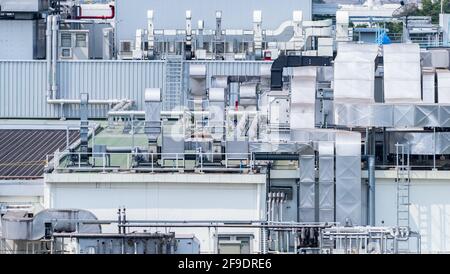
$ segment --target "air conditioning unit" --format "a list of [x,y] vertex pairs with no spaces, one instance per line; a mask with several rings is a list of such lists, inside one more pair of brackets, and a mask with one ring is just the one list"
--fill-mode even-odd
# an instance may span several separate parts
[[133,41],[129,40],[121,40],[120,43],[119,58],[123,60],[129,60],[133,59]]
[[89,30],[61,30],[59,34],[59,58],[63,59],[80,60],[85,60],[89,59]]

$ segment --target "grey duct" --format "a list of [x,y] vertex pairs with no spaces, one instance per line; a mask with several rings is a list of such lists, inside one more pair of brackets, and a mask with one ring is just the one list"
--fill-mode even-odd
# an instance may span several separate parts
[[161,99],[161,92],[159,88],[145,89],[145,126],[144,130],[147,136],[149,143],[156,144],[157,140],[161,133],[161,110],[162,106]]
[[319,142],[318,146],[319,148],[319,214],[319,222],[334,222],[334,181],[335,177],[334,168],[334,142],[330,142]]
[[368,213],[368,224],[371,226],[375,226],[375,156],[371,155],[368,158],[368,168],[369,186]]
[[77,220],[90,220],[97,221],[97,217],[92,213],[86,210],[72,209],[47,209],[38,213],[33,217],[20,216],[16,213],[10,212],[6,213],[2,218],[2,238],[9,240],[41,240],[45,235],[45,223],[51,223],[54,232],[65,232],[70,233],[74,232],[83,233],[101,233],[101,228],[99,224],[87,224],[79,223],[77,226]]
[[370,104],[338,103],[334,102],[334,112],[335,124],[340,126],[355,127],[381,127],[404,128],[431,127],[450,127],[450,105],[426,104],[382,104],[378,103]]
[[298,205],[300,214],[300,222],[315,222],[315,155],[300,155],[299,160],[299,173],[300,193],[297,194],[300,195],[300,204]]
[[336,222],[338,222],[342,225],[348,224],[357,225],[361,224],[362,215],[361,210],[362,201],[361,196],[361,134],[357,132],[336,132]]

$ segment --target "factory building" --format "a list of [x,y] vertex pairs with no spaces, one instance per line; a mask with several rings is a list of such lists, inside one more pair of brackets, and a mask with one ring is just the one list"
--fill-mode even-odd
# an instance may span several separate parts
[[[308,1],[187,1],[169,0],[100,2],[36,0],[0,0],[0,253],[133,253],[181,254],[190,253],[347,253],[433,253],[450,252],[449,230],[450,191],[449,174],[450,51],[445,47],[447,16],[441,15],[441,26],[433,25],[428,16],[407,18],[413,4],[379,6],[371,1],[362,6],[337,7],[326,19],[314,20],[314,13],[325,12]],[[381,24],[406,21],[401,36],[390,35]],[[355,25],[370,22],[365,31]]]

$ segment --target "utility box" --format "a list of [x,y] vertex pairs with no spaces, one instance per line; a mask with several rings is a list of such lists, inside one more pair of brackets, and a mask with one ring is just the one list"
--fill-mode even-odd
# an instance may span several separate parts
[[59,33],[59,58],[64,60],[85,60],[89,59],[89,30],[61,30]]

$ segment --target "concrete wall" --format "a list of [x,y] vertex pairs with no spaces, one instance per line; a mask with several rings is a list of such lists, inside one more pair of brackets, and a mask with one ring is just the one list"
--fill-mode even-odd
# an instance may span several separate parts
[[[412,175],[410,191],[410,223],[411,229],[419,232],[422,237],[422,252],[450,252],[450,172],[446,171],[432,172],[434,171],[413,171]],[[396,200],[397,189],[394,181],[395,175],[395,171],[376,171],[376,225],[381,225],[382,220],[387,225],[396,225]]]
[[[128,219],[143,220],[259,220],[265,217],[265,201],[260,197],[265,197],[265,175],[219,174],[180,174],[175,174],[46,174],[46,185],[44,193],[45,207],[50,208],[81,208],[91,211],[100,219],[117,219],[117,209],[122,206],[126,206]],[[196,228],[180,229],[172,229],[178,234],[195,234],[200,241],[201,251],[206,253],[214,251],[214,228]],[[254,253],[259,250],[259,230],[253,229],[230,229],[220,228],[218,233],[250,233],[254,234],[253,249]],[[105,228],[103,232],[117,232],[116,225]],[[161,227],[158,231],[165,231]]]

